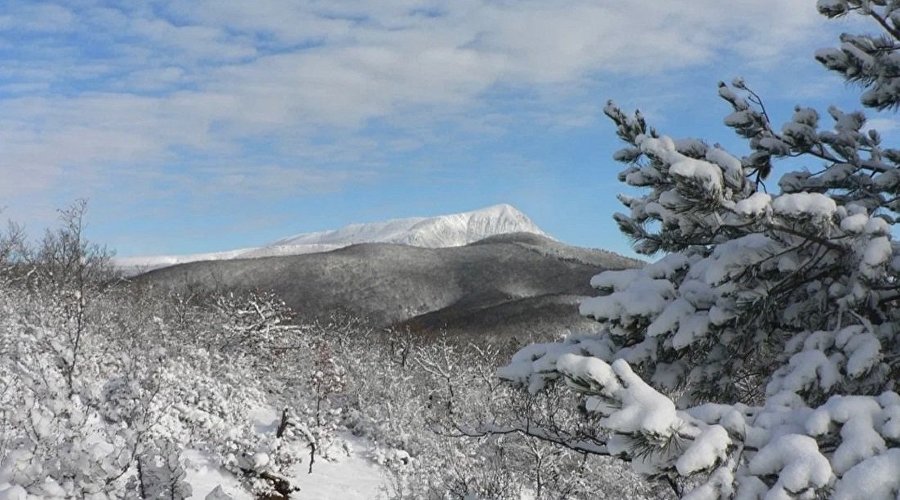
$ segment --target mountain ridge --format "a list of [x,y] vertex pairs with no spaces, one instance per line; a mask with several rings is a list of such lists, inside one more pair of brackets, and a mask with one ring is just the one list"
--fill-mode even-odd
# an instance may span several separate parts
[[117,266],[134,274],[164,267],[198,261],[221,260],[296,255],[325,252],[361,243],[392,243],[424,248],[441,248],[463,246],[489,237],[514,233],[528,233],[553,239],[522,212],[508,204],[498,204],[472,211],[428,217],[416,217],[393,219],[378,222],[351,224],[337,229],[315,232],[296,234],[259,247],[254,247],[217,252],[181,255],[165,255],[116,258],[114,262]]
[[594,294],[589,282],[592,276],[604,270],[638,267],[642,262],[609,252],[568,246],[546,237],[527,233],[515,233],[487,238],[465,246],[429,248],[389,243],[361,243],[322,253],[188,263],[155,270],[137,277],[138,281],[156,286],[191,289],[221,287],[226,290],[273,290],[301,317],[314,318],[340,311],[365,319],[380,327],[397,326],[419,331],[446,331],[467,334],[509,336],[537,330],[584,329],[596,323],[577,314],[578,298]]
[[548,236],[522,212],[508,204],[498,204],[480,209],[465,212],[428,217],[416,217],[392,219],[380,222],[352,224],[333,230],[299,234],[273,242],[270,246],[282,246],[315,244],[328,245],[334,244],[345,245],[360,243],[394,243],[427,248],[437,248],[466,245],[487,237],[502,234],[522,232]]

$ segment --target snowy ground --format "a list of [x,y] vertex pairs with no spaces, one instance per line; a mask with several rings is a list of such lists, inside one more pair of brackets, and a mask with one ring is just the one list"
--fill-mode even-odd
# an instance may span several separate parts
[[[385,483],[384,469],[379,466],[366,457],[366,442],[352,441],[353,451],[351,456],[339,462],[330,462],[319,459],[314,465],[312,474],[306,474],[307,464],[301,464],[294,482],[302,489],[293,496],[298,499],[345,500],[354,500],[384,498],[382,487]],[[218,486],[236,500],[251,500],[253,496],[241,488],[238,482],[232,475],[210,463],[208,459],[196,451],[191,450],[184,452],[187,463],[188,481],[192,485],[193,498],[202,499]]]
[[193,494],[191,498],[203,499],[218,486],[222,487],[223,491],[228,494],[235,500],[252,500],[252,495],[242,489],[236,478],[226,471],[211,463],[207,457],[201,453],[194,450],[185,450],[183,456],[186,463],[187,480],[191,485]]
[[[291,498],[326,500],[359,500],[384,498],[385,470],[369,458],[369,442],[348,434],[341,436],[349,445],[350,455],[338,461],[327,461],[318,457],[314,464],[312,474],[307,473],[309,463],[298,464],[293,483],[300,487],[300,491],[294,494]],[[201,453],[194,450],[186,450],[184,456],[187,467],[187,480],[191,484],[193,493],[192,498],[203,499],[212,491],[219,486],[235,500],[252,500],[252,495],[242,489],[237,479],[228,472],[218,467]],[[273,432],[278,422],[279,415],[274,409],[262,408],[253,413],[254,427],[258,433]]]
[[295,478],[295,484],[299,485],[301,489],[295,496],[300,499],[337,499],[355,500],[383,498],[384,494],[382,488],[385,483],[384,469],[371,461],[366,455],[366,443],[350,439],[353,450],[351,456],[340,462],[317,461],[314,465],[312,474],[305,474],[306,463],[302,465],[303,470]]

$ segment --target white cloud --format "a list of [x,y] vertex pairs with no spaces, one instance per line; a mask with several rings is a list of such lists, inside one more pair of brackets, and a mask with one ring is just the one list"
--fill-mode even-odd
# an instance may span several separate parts
[[60,5],[49,3],[13,3],[14,14],[0,14],[0,31],[61,32],[69,31],[74,28],[76,17],[70,10]]
[[[420,0],[287,2],[279,0],[184,0],[134,4],[122,11],[104,6],[105,2],[84,0],[69,8],[67,3],[13,2],[0,17],[0,45],[17,46],[19,35],[4,38],[10,29],[32,32],[21,57],[5,62],[9,78],[0,82],[0,175],[13,181],[0,184],[0,197],[52,188],[62,183],[92,189],[111,170],[126,168],[157,169],[182,162],[188,170],[198,157],[204,164],[237,158],[246,163],[273,164],[269,155],[284,154],[260,179],[290,177],[292,183],[326,187],[358,177],[337,175],[320,182],[315,177],[339,161],[378,165],[381,149],[420,147],[428,141],[446,139],[429,129],[444,120],[469,120],[464,129],[503,130],[487,96],[499,88],[534,91],[539,108],[526,115],[565,126],[588,124],[598,111],[596,106],[571,106],[564,96],[622,76],[651,77],[735,56],[764,61],[788,53],[792,43],[809,39],[810,31],[821,24],[812,2],[787,2],[783,0],[628,0],[490,1],[466,0],[440,3]],[[374,120],[410,127],[411,140],[369,137],[364,129]],[[255,183],[245,169],[236,174],[223,167],[223,178]],[[264,141],[267,152],[247,145],[255,140]],[[304,165],[291,177],[288,164]],[[324,129],[331,140],[320,141]]]

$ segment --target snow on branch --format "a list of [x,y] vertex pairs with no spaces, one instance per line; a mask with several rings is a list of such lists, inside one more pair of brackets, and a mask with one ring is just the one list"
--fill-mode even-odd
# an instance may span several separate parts
[[[785,498],[831,496],[835,498],[893,498],[900,494],[897,390],[900,371],[900,245],[894,241],[894,228],[900,216],[900,150],[884,146],[880,133],[866,129],[866,115],[830,107],[825,114],[799,106],[783,126],[774,125],[762,99],[740,78],[719,85],[718,93],[732,108],[723,123],[747,142],[749,154],[739,157],[701,139],[672,139],[651,128],[640,113],[628,114],[610,102],[605,109],[626,146],[613,157],[624,165],[618,178],[638,193],[619,197],[626,209],[614,218],[639,253],[664,256],[640,269],[602,272],[591,280],[598,294],[581,302],[580,313],[601,323],[600,333],[523,347],[497,375],[534,393],[563,380],[582,395],[582,405],[608,437],[605,450],[628,459],[638,471],[684,485],[675,489],[691,498]],[[839,48],[819,51],[816,56],[827,68],[864,87],[862,104],[880,109],[900,106],[900,3],[857,0],[818,0],[818,11],[831,18],[855,12],[876,22],[883,36],[842,34]],[[783,172],[773,192],[765,186],[777,161],[804,168]]]
[[[677,410],[673,401],[654,389],[635,374],[627,362],[619,360],[609,364],[594,357],[567,353],[556,357],[555,369],[541,372],[561,375],[570,385],[586,395],[585,410],[602,416],[597,425],[609,433],[608,452],[628,459],[639,471],[653,475],[669,475],[696,479],[696,474],[705,473],[706,481],[694,485],[694,498],[714,498],[736,494],[738,498],[755,498],[756,494],[768,492],[774,499],[788,494],[863,491],[896,491],[896,474],[863,477],[862,472],[884,468],[896,463],[900,433],[900,396],[891,390],[876,396],[834,396],[819,407],[811,408],[795,393],[783,392],[772,395],[764,406],[726,405],[708,404]],[[500,370],[499,376],[520,384],[528,380],[520,360]]]

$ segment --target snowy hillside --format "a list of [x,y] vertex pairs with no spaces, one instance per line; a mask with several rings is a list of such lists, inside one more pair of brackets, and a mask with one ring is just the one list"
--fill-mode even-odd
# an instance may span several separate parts
[[392,243],[429,248],[437,248],[461,246],[493,236],[512,233],[527,233],[548,236],[523,213],[511,205],[501,204],[473,211],[432,217],[416,217],[361,224],[352,224],[339,229],[294,235],[263,246],[221,252],[185,255],[127,257],[115,259],[116,266],[128,271],[145,271],[178,264],[198,261],[294,255],[323,252],[361,243]]
[[[197,262],[155,270],[137,279],[165,287],[189,287],[272,290],[301,316],[323,318],[336,311],[348,312],[383,327],[410,320],[425,314],[413,329],[448,329],[462,322],[469,332],[496,333],[521,322],[533,324],[553,318],[569,326],[569,321],[581,321],[571,296],[588,296],[594,293],[588,282],[599,270],[633,268],[641,263],[607,252],[571,247],[539,235],[528,233],[512,233],[482,239],[473,244],[443,248],[428,248],[387,243],[363,243],[333,251],[257,259],[232,259]],[[528,298],[521,308],[509,308]]]

